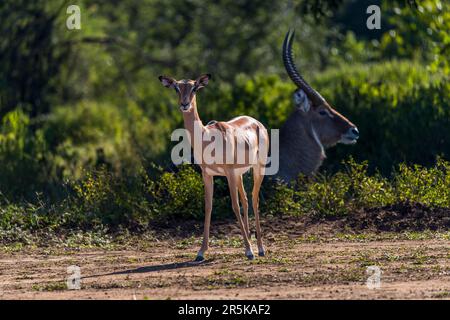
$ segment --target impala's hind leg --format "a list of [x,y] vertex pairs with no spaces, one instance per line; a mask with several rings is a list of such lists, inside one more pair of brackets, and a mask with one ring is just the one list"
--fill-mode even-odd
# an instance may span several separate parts
[[259,193],[260,189],[264,176],[264,167],[260,166],[253,167],[253,175],[254,183],[252,193],[252,202],[254,214],[255,215],[256,233],[258,249],[258,256],[264,256],[265,254],[262,238],[259,215]]
[[238,196],[238,176],[232,171],[227,177],[229,186],[232,204],[232,207],[238,221],[245,247],[245,252],[246,256],[250,259],[254,259],[254,256],[249,239],[247,235],[247,231],[245,230],[240,211],[239,201]]
[[240,199],[243,209],[243,219],[244,229],[246,230],[248,238],[251,239],[250,229],[249,225],[248,208],[248,200],[246,192],[244,186],[243,181],[243,177],[241,174],[238,179],[238,188]]

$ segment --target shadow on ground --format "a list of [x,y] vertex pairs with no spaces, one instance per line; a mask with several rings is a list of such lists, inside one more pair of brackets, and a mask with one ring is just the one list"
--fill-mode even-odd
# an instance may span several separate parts
[[210,264],[214,259],[208,259],[203,261],[189,261],[174,263],[162,264],[142,267],[109,273],[94,275],[82,277],[82,279],[102,277],[102,276],[121,275],[130,274],[147,273],[161,271],[176,269],[187,268],[192,267],[196,267]]

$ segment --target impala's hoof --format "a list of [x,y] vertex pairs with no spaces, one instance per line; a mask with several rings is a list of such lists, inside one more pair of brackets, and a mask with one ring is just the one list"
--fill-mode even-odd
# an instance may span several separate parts
[[197,262],[199,262],[204,261],[204,257],[200,255],[198,255],[195,260]]
[[258,254],[258,256],[262,257],[266,256],[265,255],[264,249],[263,251],[259,251]]
[[251,250],[251,246],[250,248],[246,249],[245,252],[246,257],[250,260],[253,260],[254,258],[254,254],[252,248]]

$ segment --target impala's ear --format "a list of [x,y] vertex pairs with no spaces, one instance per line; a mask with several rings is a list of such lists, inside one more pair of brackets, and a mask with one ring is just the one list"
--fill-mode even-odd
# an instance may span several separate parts
[[165,87],[170,88],[174,88],[175,86],[176,80],[172,78],[164,76],[160,76],[158,77],[161,82]]
[[300,90],[296,90],[293,95],[294,99],[295,106],[301,110],[302,111],[306,113],[310,110],[310,103],[308,98],[303,90],[299,89]]
[[197,78],[197,80],[195,82],[196,87],[199,89],[205,87],[208,83],[211,78],[211,75],[209,74],[204,74]]

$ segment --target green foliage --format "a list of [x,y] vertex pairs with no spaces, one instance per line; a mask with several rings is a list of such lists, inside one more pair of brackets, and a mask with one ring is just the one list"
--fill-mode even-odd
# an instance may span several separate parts
[[446,74],[450,74],[450,65],[448,59],[450,52],[450,5],[448,1],[434,0],[417,1],[417,5],[400,7],[401,6],[394,6],[389,2],[384,3],[383,9],[389,17],[388,21],[392,25],[392,29],[384,34],[381,39],[380,46],[381,54],[386,57],[409,58],[409,59],[419,57],[428,62],[432,70],[439,70]]
[[194,167],[187,165],[183,165],[177,173],[171,172],[166,172],[162,173],[158,180],[150,184],[148,190],[149,194],[153,201],[152,206],[155,215],[167,218],[201,218],[204,214],[203,210],[204,206],[204,198],[203,181],[201,175],[192,168]]
[[46,143],[41,130],[32,131],[29,117],[19,108],[6,114],[1,121],[0,134],[0,161],[1,165],[0,174],[0,190],[4,193],[9,196],[15,195],[20,197],[24,193],[31,194],[33,189],[39,192],[39,187],[46,175],[46,165],[45,161],[46,147]]
[[450,208],[450,163],[438,157],[436,165],[430,168],[419,166],[408,166],[404,164],[399,164],[399,170],[394,172],[392,180],[388,180],[379,174],[369,175],[367,162],[357,163],[351,158],[343,163],[346,170],[330,175],[320,175],[314,179],[310,180],[300,177],[297,187],[278,185],[270,191],[272,195],[264,210],[272,214],[300,215],[305,214],[320,217],[332,217],[351,214],[354,210],[380,207],[397,203],[419,203],[431,207],[439,207]]
[[125,176],[138,174],[143,162],[158,159],[167,147],[170,127],[165,120],[155,121],[148,117],[143,109],[133,103],[118,106],[106,103],[97,103],[93,101],[86,102],[74,105],[58,107],[41,127],[46,142],[49,147],[48,161],[51,165],[51,176],[57,179],[78,179],[82,177],[85,170],[89,171],[104,165],[113,173]]
[[78,183],[74,183],[75,196],[72,202],[73,218],[75,225],[80,226],[105,225],[112,227],[116,227],[122,225],[132,228],[140,227],[148,221],[148,217],[151,213],[144,194],[144,189],[146,185],[146,174],[142,172],[137,176],[128,176],[125,178],[115,176],[103,166],[99,169],[91,173],[87,173],[84,179]]
[[[0,159],[4,165],[0,168],[0,188],[7,195],[32,196],[37,192],[45,191],[47,196],[61,196],[59,186],[67,179],[75,180],[83,178],[85,172],[95,170],[103,165],[114,175],[126,180],[128,176],[137,176],[142,167],[148,167],[151,162],[163,163],[161,159],[169,159],[171,146],[170,131],[183,126],[180,113],[175,105],[176,98],[173,91],[160,88],[164,98],[158,104],[160,117],[142,105],[131,102],[120,104],[90,101],[58,107],[48,116],[32,120],[19,109],[4,116],[0,133]],[[339,111],[357,125],[361,133],[361,138],[355,146],[337,146],[328,150],[324,168],[331,173],[339,170],[341,160],[351,155],[359,162],[369,160],[371,173],[377,168],[386,177],[394,166],[403,162],[410,164],[414,163],[427,166],[433,164],[436,155],[449,156],[450,143],[450,85],[445,75],[428,71],[420,65],[406,61],[394,61],[389,63],[336,68],[317,75],[313,81],[320,92]],[[294,87],[291,83],[282,81],[276,76],[261,76],[249,77],[241,74],[237,76],[233,86],[212,81],[209,87],[198,94],[198,105],[199,113],[205,123],[213,119],[220,120],[246,114],[258,119],[270,129],[281,127],[293,108],[291,98]]]
[[22,104],[32,118],[49,111],[53,94],[60,83],[61,70],[69,55],[69,47],[63,43],[64,35],[63,29],[55,27],[59,23],[63,23],[64,16],[60,14],[68,1],[43,1],[5,0],[0,3],[0,31],[2,35],[0,42],[0,117]]
[[[204,195],[201,175],[191,165],[182,165],[177,172],[162,172],[153,179],[142,169],[137,176],[125,179],[111,174],[104,167],[87,174],[81,181],[70,183],[75,194],[56,205],[40,200],[35,204],[28,203],[16,204],[3,201],[0,207],[0,233],[5,241],[28,241],[30,232],[38,232],[44,230],[51,233],[66,230],[101,230],[105,232],[126,228],[131,231],[145,229],[151,222],[178,219],[193,219],[202,220],[204,216]],[[389,180],[378,174],[369,175],[367,162],[359,163],[351,158],[344,162],[344,170],[330,175],[324,174],[311,178],[299,177],[298,182],[295,186],[271,184],[266,179],[261,198],[261,214],[266,215],[307,215],[318,218],[333,218],[349,215],[360,209],[378,208],[383,206],[406,203],[418,203],[431,208],[450,208],[450,162],[439,157],[434,166],[430,167],[400,165]],[[216,178],[213,211],[213,217],[234,217],[229,196],[225,196],[228,188],[221,179]]]
[[[450,71],[448,58],[449,54],[450,31],[450,5],[448,1],[436,0],[407,1],[403,0],[359,0],[357,1],[344,1],[339,10],[335,10],[328,21],[330,27],[336,27],[341,31],[335,34],[329,35],[330,39],[329,53],[330,61],[324,61],[327,66],[331,65],[336,66],[343,62],[352,63],[358,62],[362,63],[392,59],[406,59],[417,60],[426,65],[433,71],[439,70],[448,75]],[[368,16],[365,12],[370,5],[377,5],[381,7],[381,29],[371,30],[365,27]]]
[[343,68],[333,69],[319,75],[315,79],[316,86],[323,96],[335,106],[337,110],[348,117],[360,129],[361,138],[356,145],[349,148],[336,147],[331,149],[327,152],[329,168],[336,168],[338,159],[346,158],[350,153],[357,161],[370,160],[371,168],[377,168],[384,174],[388,174],[394,165],[403,162],[431,165],[437,155],[441,154],[448,157],[450,150],[450,140],[446,138],[450,135],[450,85],[446,75],[428,71],[418,64],[407,61],[394,61],[387,63],[368,65],[356,65],[351,68]]
[[291,95],[294,89],[293,85],[288,82],[282,82],[278,76],[260,76],[250,77],[240,74],[236,78],[235,82],[232,86],[228,85],[213,84],[203,92],[199,93],[198,109],[201,116],[205,122],[211,119],[229,119],[236,116],[244,114],[254,117],[263,123],[269,128],[279,128],[289,115],[292,109]]
[[395,177],[395,196],[401,201],[419,202],[429,206],[448,207],[450,202],[450,164],[439,157],[436,166],[430,168],[426,168],[419,165],[415,165],[411,167],[401,164],[399,167],[399,172]]
[[396,201],[393,188],[388,179],[377,173],[372,176],[368,175],[368,160],[361,163],[356,163],[352,157],[345,164],[346,174],[343,176],[348,178],[347,182],[349,185],[349,191],[353,194],[352,199],[353,204],[357,207],[369,207],[384,206]]
[[[417,7],[400,6],[399,2],[382,1],[383,29],[374,33],[365,28],[357,33],[369,1],[306,1],[277,2],[247,0],[191,1],[136,0],[107,2],[101,1],[79,1],[82,13],[82,29],[72,32],[65,28],[67,2],[7,0],[0,3],[1,32],[0,47],[0,228],[11,236],[24,229],[118,226],[141,227],[153,220],[182,217],[200,219],[203,215],[203,184],[199,173],[189,166],[183,166],[176,172],[154,171],[151,164],[165,165],[169,160],[171,131],[183,126],[174,91],[164,89],[156,78],[164,72],[177,78],[192,78],[203,72],[213,73],[213,81],[198,96],[199,114],[205,123],[212,119],[223,120],[244,114],[257,118],[269,128],[280,128],[292,110],[292,93],[296,87],[287,79],[280,57],[280,47],[286,30],[293,25],[297,30],[295,50],[300,71],[328,101],[358,126],[362,136],[354,147],[340,146],[328,150],[323,172],[314,180],[301,179],[298,187],[276,186],[262,211],[274,214],[311,214],[319,216],[345,215],[356,208],[381,206],[404,201],[420,202],[429,206],[449,206],[448,163],[441,159],[434,167],[436,156],[450,158],[450,90],[448,58],[449,38],[449,3],[437,0],[421,1]],[[216,182],[214,214],[232,215],[226,180],[218,178]],[[353,158],[342,168],[340,159]]]
[[[269,189],[267,198],[270,200],[263,203],[264,209],[268,214],[275,215],[282,215],[297,214],[302,211],[300,200],[298,197],[298,193],[296,193],[295,189],[284,184],[276,184]],[[263,190],[268,189],[263,186]]]

